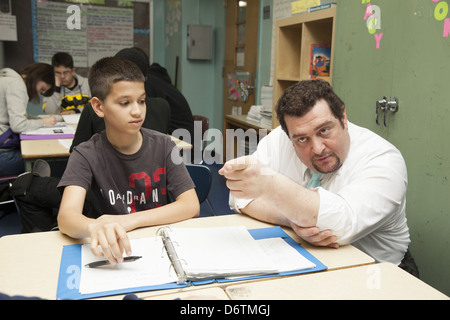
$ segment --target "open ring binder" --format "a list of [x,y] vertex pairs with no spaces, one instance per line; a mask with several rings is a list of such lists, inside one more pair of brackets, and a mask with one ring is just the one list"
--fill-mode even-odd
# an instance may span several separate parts
[[[327,268],[279,227],[273,227],[248,230],[242,226],[202,228],[172,228],[165,226],[158,229],[154,237],[132,239],[134,254],[142,255],[142,259],[134,264],[126,264],[114,270],[108,269],[95,269],[83,268],[82,257],[84,251],[89,252],[89,244],[75,244],[64,246],[61,259],[57,293],[57,299],[81,299],[143,291],[182,288],[186,286],[228,282],[249,279],[289,275],[325,270]],[[262,250],[259,241],[269,241],[274,245],[276,256],[283,258],[276,259],[276,271],[264,264],[264,257],[257,253],[255,246]],[[295,264],[288,266],[284,264],[285,258],[295,258]],[[122,279],[124,283],[116,285],[111,277]],[[298,256],[303,257],[307,262],[297,262]],[[282,243],[283,250],[278,247]],[[134,265],[139,272],[133,270]],[[166,254],[160,255],[163,250]],[[90,289],[95,286],[99,289]]]
[[158,229],[157,234],[161,237],[168,256],[175,271],[178,278],[177,284],[187,284],[187,278],[182,265],[181,262],[182,261],[178,256],[176,252],[174,247],[174,243],[171,239],[167,231],[168,227]]

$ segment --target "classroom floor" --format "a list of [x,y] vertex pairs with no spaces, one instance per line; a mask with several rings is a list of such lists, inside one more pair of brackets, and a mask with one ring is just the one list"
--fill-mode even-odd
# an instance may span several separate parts
[[[228,203],[229,191],[226,186],[224,178],[218,174],[218,170],[223,166],[221,165],[214,164],[209,166],[213,174],[211,190],[208,197],[216,215],[234,214],[234,212],[229,209]],[[8,207],[0,207],[0,237],[6,235],[17,234],[21,232],[20,217],[13,205],[8,205]],[[201,204],[200,217],[212,216],[213,214],[206,201]]]

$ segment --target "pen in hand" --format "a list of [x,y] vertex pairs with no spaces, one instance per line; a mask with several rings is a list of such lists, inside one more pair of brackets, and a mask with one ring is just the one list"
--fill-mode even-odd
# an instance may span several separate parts
[[[85,265],[85,267],[90,268],[94,268],[103,266],[108,265],[110,265],[110,262],[107,260],[100,260],[102,261],[98,261],[90,263]],[[139,256],[128,256],[130,257],[125,257],[123,260],[123,262],[133,262],[143,257]]]

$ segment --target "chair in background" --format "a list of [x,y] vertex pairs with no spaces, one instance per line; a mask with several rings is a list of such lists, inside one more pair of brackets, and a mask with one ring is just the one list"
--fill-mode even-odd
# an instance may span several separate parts
[[[18,175],[9,175],[5,176],[1,176],[0,179],[0,185],[8,183],[8,188],[10,187],[13,182],[17,179]],[[0,199],[0,206],[2,206],[10,203],[14,203],[18,213],[19,211],[16,201],[12,195],[8,195],[10,196],[6,199]],[[2,214],[1,218],[3,216]]]
[[216,215],[212,206],[208,198],[212,183],[212,174],[211,170],[207,166],[199,164],[186,164],[186,167],[196,187],[195,189],[200,203],[201,205],[205,200],[214,216]]
[[202,136],[209,128],[209,118],[208,118],[204,116],[198,115],[194,115],[193,117],[194,121],[201,121],[202,123]]

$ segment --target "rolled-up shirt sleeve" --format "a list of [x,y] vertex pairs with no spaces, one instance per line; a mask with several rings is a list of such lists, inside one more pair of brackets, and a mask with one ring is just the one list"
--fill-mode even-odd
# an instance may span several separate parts
[[345,181],[339,190],[327,190],[323,188],[318,188],[320,199],[320,205],[317,226],[320,230],[330,229],[338,238],[338,244],[343,245],[359,240],[382,226],[390,225],[391,227],[395,226],[395,221],[405,209],[405,195],[407,187],[407,176],[405,163],[399,152],[393,151],[386,151],[384,155],[358,162],[364,166],[351,171],[344,169],[339,178]]

